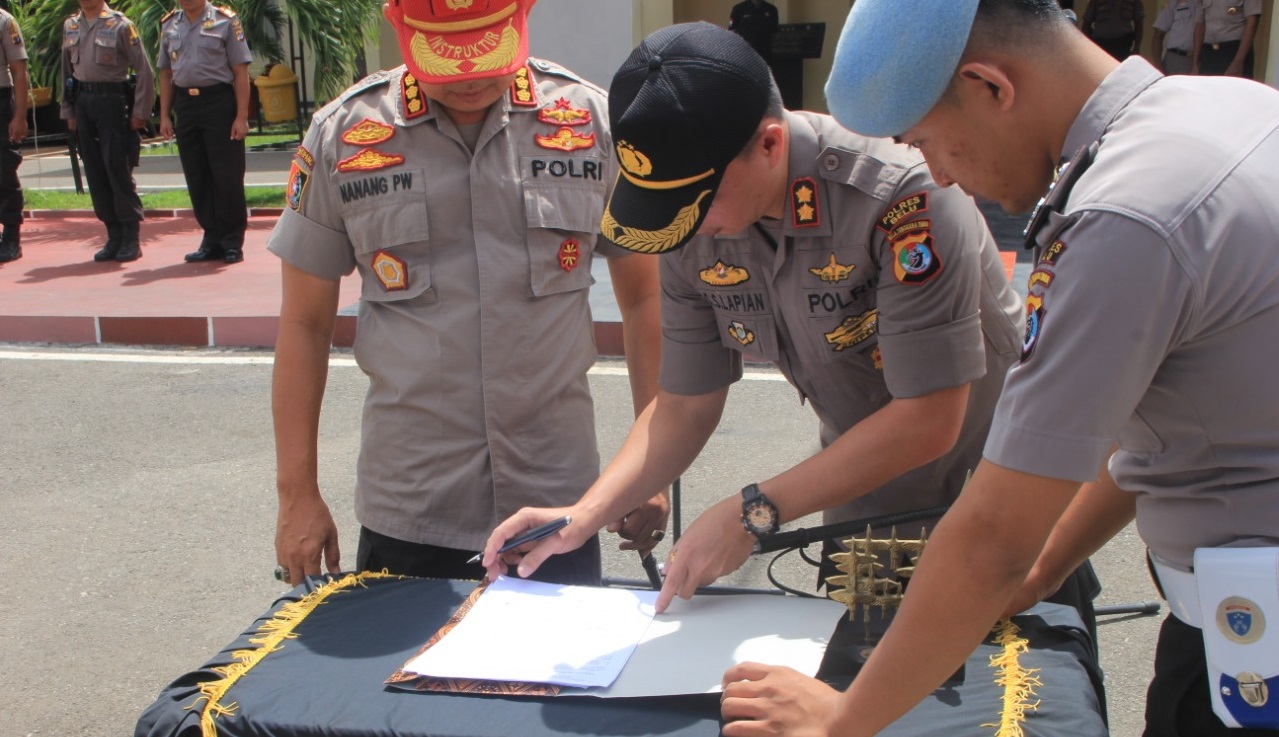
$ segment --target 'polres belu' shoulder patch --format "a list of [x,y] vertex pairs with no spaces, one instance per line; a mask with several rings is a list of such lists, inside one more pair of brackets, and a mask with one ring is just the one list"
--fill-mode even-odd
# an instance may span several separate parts
[[928,192],[920,192],[902,199],[888,208],[881,217],[876,227],[886,233],[892,232],[897,225],[913,215],[924,212],[928,210]]
[[899,283],[906,285],[920,285],[929,281],[942,272],[943,265],[930,232],[924,231],[910,234],[892,243],[894,275]]

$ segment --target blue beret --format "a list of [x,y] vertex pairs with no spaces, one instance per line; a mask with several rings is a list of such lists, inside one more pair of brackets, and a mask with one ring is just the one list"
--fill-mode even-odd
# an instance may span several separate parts
[[837,45],[833,67],[825,89],[829,109],[841,125],[855,132],[872,137],[896,136],[920,122],[939,100],[957,68],[971,30],[979,0],[858,0],[852,7]]

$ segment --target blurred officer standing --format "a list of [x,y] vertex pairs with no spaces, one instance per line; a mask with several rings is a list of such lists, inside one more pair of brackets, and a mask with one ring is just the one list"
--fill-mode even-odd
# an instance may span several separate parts
[[1166,74],[1189,74],[1191,70],[1191,49],[1193,42],[1195,19],[1198,13],[1197,0],[1171,0],[1163,8],[1154,22],[1150,59]]
[[0,120],[8,122],[8,135],[4,145],[0,147],[0,222],[4,228],[0,243],[0,262],[14,261],[21,257],[20,232],[24,199],[17,172],[22,156],[19,145],[27,134],[26,116],[29,85],[26,53],[21,30],[10,13],[0,10],[0,52],[3,56],[4,71],[0,73]]
[[[248,130],[249,78],[247,68],[252,58],[240,20],[232,10],[212,5],[205,0],[179,0],[180,10],[172,10],[163,18],[157,67],[159,71],[160,133],[166,139],[176,136],[184,174],[197,220],[205,234],[197,251],[186,255],[186,262],[217,260],[233,263],[241,261],[247,218],[244,192],[245,140]],[[172,120],[171,112],[177,112],[176,128]]]
[[[68,131],[75,132],[96,215],[107,227],[108,240],[94,256],[94,261],[133,261],[140,257],[139,224],[144,215],[131,172],[140,148],[139,132],[149,119],[154,99],[154,76],[134,24],[120,12],[109,8],[103,0],[79,0],[80,11],[68,17],[64,23],[62,66],[65,88],[61,106],[61,118],[67,121]],[[137,74],[136,88],[127,83],[130,68]]]
[[1257,34],[1262,8],[1262,0],[1199,0],[1194,29],[1192,68],[1194,74],[1253,77],[1254,69],[1253,45]]

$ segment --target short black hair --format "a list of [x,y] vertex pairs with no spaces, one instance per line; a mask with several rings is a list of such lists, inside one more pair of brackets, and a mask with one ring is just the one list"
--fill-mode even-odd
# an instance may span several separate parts
[[1030,46],[1043,46],[1066,26],[1068,21],[1057,0],[980,0],[969,39],[968,48],[1014,48]]

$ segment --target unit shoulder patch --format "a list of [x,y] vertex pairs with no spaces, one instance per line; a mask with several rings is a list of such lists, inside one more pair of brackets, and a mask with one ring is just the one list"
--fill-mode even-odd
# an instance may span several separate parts
[[925,231],[910,235],[892,243],[894,275],[899,283],[906,285],[919,285],[928,282],[942,271],[942,262],[937,252],[930,232]]
[[928,210],[928,192],[920,192],[901,199],[885,210],[876,227],[886,233],[892,232],[898,225],[911,216]]

